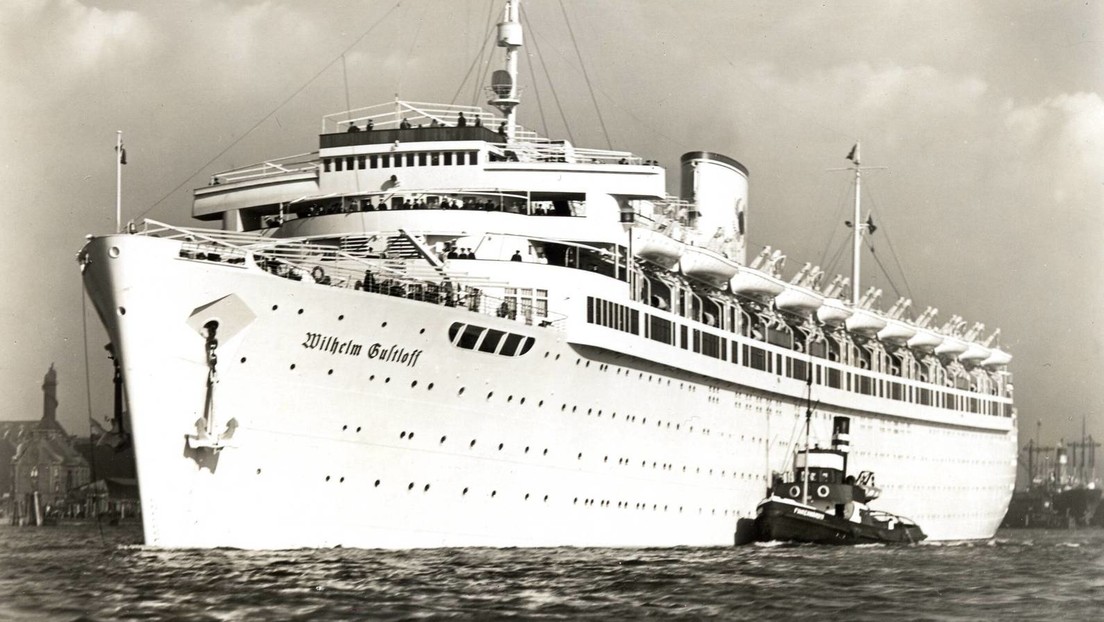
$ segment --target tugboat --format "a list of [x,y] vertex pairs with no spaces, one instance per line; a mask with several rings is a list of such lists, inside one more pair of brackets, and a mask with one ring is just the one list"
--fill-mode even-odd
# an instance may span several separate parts
[[776,479],[767,497],[759,503],[752,533],[757,541],[786,541],[821,544],[864,544],[869,543],[914,544],[928,537],[915,522],[900,516],[869,508],[868,504],[879,496],[882,491],[876,486],[873,471],[863,471],[856,477],[847,475],[850,418],[836,415],[833,420],[832,448],[808,447],[809,430],[812,408],[806,411],[806,447],[795,453],[792,480]]

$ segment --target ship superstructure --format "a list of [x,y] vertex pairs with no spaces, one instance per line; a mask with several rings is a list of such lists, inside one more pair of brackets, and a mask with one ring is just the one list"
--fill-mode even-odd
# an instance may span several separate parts
[[502,117],[474,107],[396,101],[324,117],[318,151],[221,173],[195,192],[193,215],[221,229],[179,228],[148,221],[133,234],[93,237],[80,254],[84,281],[120,361],[136,454],[147,544],[194,547],[657,546],[731,544],[738,519],[751,518],[776,469],[788,460],[790,433],[801,416],[807,380],[820,404],[812,426],[827,429],[835,415],[851,417],[855,468],[876,471],[888,483],[883,502],[922,524],[932,540],[990,538],[1005,512],[1015,477],[1016,437],[1008,354],[958,317],[937,328],[934,308],[908,320],[908,299],[878,311],[876,290],[844,301],[850,279],[823,280],[821,268],[807,266],[785,279],[783,253],[769,248],[747,261],[748,170],[735,159],[708,151],[681,157],[681,197],[668,197],[664,168],[627,152],[586,149],[540,136],[517,124],[516,52],[523,42],[515,2],[509,2],[498,33],[508,68],[495,74],[492,101]]

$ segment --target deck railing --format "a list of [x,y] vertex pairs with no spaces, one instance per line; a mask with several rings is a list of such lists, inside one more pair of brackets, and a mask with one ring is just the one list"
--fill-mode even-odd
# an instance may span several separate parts
[[239,232],[179,227],[146,219],[137,234],[183,241],[179,255],[184,259],[244,267],[252,264],[272,275],[310,285],[345,288],[376,295],[385,295],[467,310],[472,312],[562,330],[566,315],[551,313],[540,317],[532,307],[519,307],[514,299],[487,295],[485,288],[499,288],[507,286],[466,274],[437,270],[427,263],[423,268],[412,267],[407,262],[384,258],[368,258],[344,252],[335,244],[326,244],[311,238],[279,239]]

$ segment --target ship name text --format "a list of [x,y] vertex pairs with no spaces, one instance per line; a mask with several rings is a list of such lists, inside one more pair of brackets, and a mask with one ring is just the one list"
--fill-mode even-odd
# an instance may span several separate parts
[[334,355],[341,355],[357,357],[361,356],[387,363],[398,363],[411,367],[415,366],[422,352],[420,349],[409,350],[399,345],[385,345],[377,342],[366,347],[352,339],[342,339],[338,337],[311,332],[307,332],[304,340],[301,345],[307,349],[316,350]]

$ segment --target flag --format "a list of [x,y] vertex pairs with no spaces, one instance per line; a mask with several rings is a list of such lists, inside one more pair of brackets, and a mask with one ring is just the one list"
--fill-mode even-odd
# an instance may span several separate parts
[[846,157],[846,158],[854,163],[858,164],[859,156],[859,146],[857,142],[852,148]]
[[127,163],[126,152],[125,147],[121,144],[115,148],[119,153],[118,160],[121,165],[126,165]]
[[866,224],[869,232],[871,235],[875,232],[877,228],[873,222],[872,215],[868,215],[868,219]]

